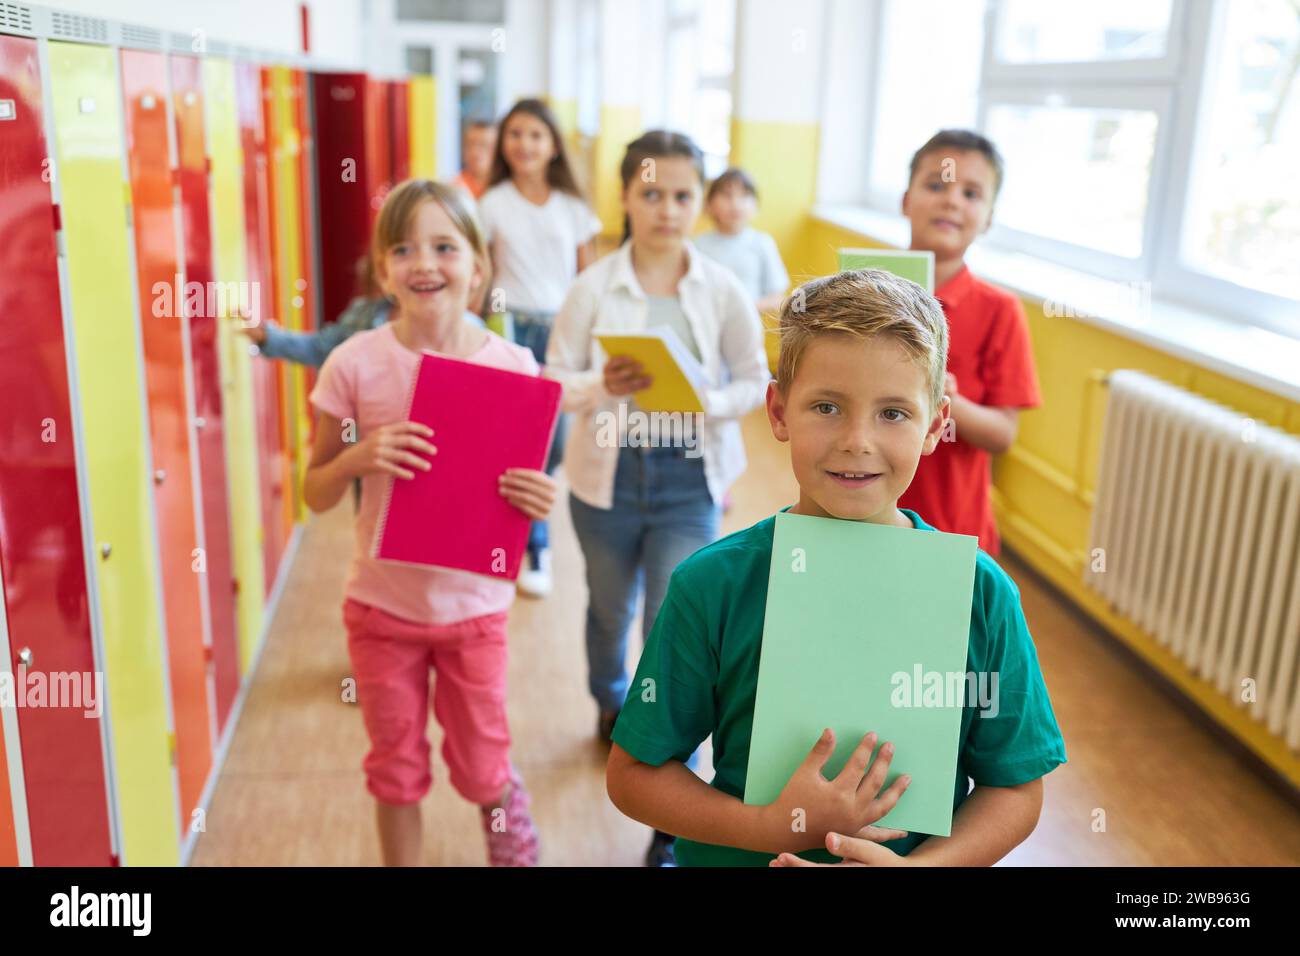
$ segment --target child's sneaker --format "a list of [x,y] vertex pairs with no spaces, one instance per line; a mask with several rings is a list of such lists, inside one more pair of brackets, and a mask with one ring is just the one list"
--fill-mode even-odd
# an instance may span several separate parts
[[495,867],[530,867],[539,865],[539,838],[529,810],[530,801],[517,771],[512,769],[509,792],[500,807],[480,810],[487,839],[489,865]]

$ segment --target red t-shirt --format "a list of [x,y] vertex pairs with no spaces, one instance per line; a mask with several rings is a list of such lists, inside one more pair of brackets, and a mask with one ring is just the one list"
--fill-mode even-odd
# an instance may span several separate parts
[[[935,292],[947,316],[949,333],[948,371],[956,377],[959,394],[983,406],[1027,408],[1041,404],[1028,327],[1020,300],[1016,296],[975,278],[966,266]],[[980,547],[993,556],[999,552],[999,540],[990,496],[991,454],[961,440],[959,427],[957,441],[940,441],[933,454],[921,458],[914,479],[897,504],[913,510],[934,527],[947,532],[978,535]]]

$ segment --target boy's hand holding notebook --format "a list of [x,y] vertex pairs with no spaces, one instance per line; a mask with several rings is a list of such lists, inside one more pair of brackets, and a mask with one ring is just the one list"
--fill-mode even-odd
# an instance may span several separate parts
[[510,468],[543,469],[558,415],[562,387],[555,381],[425,353],[413,384],[408,419],[433,428],[438,454],[427,459],[431,467],[408,480],[390,479],[371,554],[376,558],[471,572],[511,581],[518,575],[529,529],[529,516],[501,496],[501,478]]
[[781,513],[776,520],[745,795],[747,805],[768,805],[777,800],[826,727],[833,729],[836,745],[823,770],[833,780],[868,733],[876,733],[876,743],[891,742],[895,752],[883,784],[888,787],[903,774],[913,778],[894,809],[879,820],[884,827],[944,836],[950,835],[962,704],[968,699],[967,655],[976,551],[975,537]]
[[638,408],[647,412],[678,412],[695,413],[704,411],[704,398],[709,385],[707,376],[699,363],[671,328],[655,327],[639,333],[593,332],[602,348],[610,357],[627,356],[635,360],[651,381],[650,387],[634,392]]

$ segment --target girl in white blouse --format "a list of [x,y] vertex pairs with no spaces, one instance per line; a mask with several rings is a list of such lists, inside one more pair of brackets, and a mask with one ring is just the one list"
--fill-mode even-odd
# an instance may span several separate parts
[[[629,688],[625,665],[628,635],[644,588],[643,636],[650,633],[672,572],[679,562],[718,537],[721,501],[746,464],[738,418],[762,403],[769,378],[759,318],[751,298],[732,272],[700,253],[688,239],[703,202],[702,154],[688,136],[652,130],[631,143],[621,166],[626,239],[621,247],[579,274],[556,316],[546,356],[546,373],[564,384],[564,409],[575,414],[564,456],[572,519],[584,554],[589,595],[586,629],[590,690],[599,707],[599,735],[607,742]],[[646,426],[649,414],[636,409],[635,393],[651,384],[644,370],[630,356],[605,356],[592,332],[640,332],[660,325],[671,329],[698,360],[709,382],[702,415],[685,415],[684,427]],[[671,860],[671,838],[657,833],[649,863]]]

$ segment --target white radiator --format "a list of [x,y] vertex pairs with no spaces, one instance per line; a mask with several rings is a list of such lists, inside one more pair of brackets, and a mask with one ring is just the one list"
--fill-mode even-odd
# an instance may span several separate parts
[[1202,677],[1298,751],[1300,746],[1300,439],[1256,422],[1242,414],[1138,372],[1124,370],[1111,373],[1085,583]]

